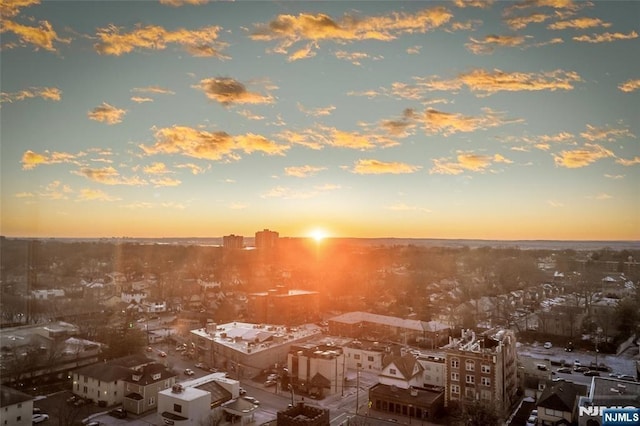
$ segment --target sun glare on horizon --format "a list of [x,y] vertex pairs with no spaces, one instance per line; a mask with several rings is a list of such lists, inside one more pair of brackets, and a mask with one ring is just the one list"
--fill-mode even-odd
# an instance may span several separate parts
[[320,242],[326,238],[328,236],[326,231],[322,229],[317,228],[313,230],[312,230],[310,234],[310,237],[314,239],[316,242]]

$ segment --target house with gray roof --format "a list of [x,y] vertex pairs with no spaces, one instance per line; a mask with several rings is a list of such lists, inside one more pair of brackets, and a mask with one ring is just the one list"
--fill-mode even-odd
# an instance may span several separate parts
[[3,422],[3,424],[18,426],[29,426],[32,424],[33,398],[29,395],[9,387],[0,385],[0,407],[1,413],[0,418]]
[[587,394],[587,387],[563,380],[556,381],[547,381],[544,389],[538,400],[537,404],[539,424],[544,425],[571,425],[576,419],[577,406],[579,397]]

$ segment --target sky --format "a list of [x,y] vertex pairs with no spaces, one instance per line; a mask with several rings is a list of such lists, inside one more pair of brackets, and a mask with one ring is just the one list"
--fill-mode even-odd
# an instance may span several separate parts
[[232,234],[248,236],[267,228],[289,237],[306,237],[318,231],[329,237],[377,237],[526,240],[640,240],[640,2],[551,0],[497,1],[259,1],[211,2],[201,0],[92,1],[3,0],[0,31],[0,120],[1,234],[10,237],[215,237]]

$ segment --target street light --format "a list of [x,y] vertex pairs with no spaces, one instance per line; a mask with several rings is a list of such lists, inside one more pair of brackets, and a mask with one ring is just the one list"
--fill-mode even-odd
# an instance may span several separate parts
[[294,390],[292,385],[290,384],[288,384],[288,389],[290,390],[291,394],[291,405],[293,408],[294,404]]

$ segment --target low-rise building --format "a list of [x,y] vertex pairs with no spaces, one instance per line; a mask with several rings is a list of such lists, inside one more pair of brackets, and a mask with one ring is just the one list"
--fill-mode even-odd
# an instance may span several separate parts
[[247,313],[251,322],[258,323],[283,324],[289,326],[294,326],[319,320],[320,314],[319,292],[313,291],[294,289],[287,289],[283,286],[278,286],[265,292],[253,293],[248,294],[247,305]]
[[73,380],[72,388],[72,392],[76,395],[88,400],[96,401],[98,404],[110,406],[122,403],[124,399],[126,390],[125,383],[132,373],[140,370],[156,362],[144,356],[136,355],[121,358],[107,362],[99,363],[83,367],[74,371],[72,376]]
[[[236,415],[250,417],[257,407],[247,401],[238,398],[240,386],[238,381],[226,378],[224,373],[214,373],[202,377],[175,384],[169,389],[162,390],[158,394],[158,414],[163,420],[164,424],[173,425],[187,425],[202,424],[214,418],[220,418],[226,411]],[[236,408],[241,414],[235,413]]]
[[319,326],[314,325],[295,327],[294,328],[276,325],[257,324],[237,322],[218,325],[210,322],[206,327],[190,331],[191,341],[196,352],[195,358],[211,366],[223,369],[238,378],[252,377],[258,374],[263,370],[277,365],[282,366],[286,365],[289,351],[292,345],[303,342],[321,335],[321,330]]
[[135,414],[140,414],[157,409],[157,401],[159,392],[174,385],[176,381],[176,374],[161,364],[153,363],[129,371],[128,375],[124,380],[124,391],[123,407],[127,412],[131,412]]
[[347,370],[356,370],[369,371],[378,373],[382,372],[384,357],[392,353],[392,346],[389,344],[378,342],[354,340],[343,346]]
[[287,410],[277,411],[277,426],[330,426],[330,413],[328,409],[306,405],[300,401],[296,406],[290,407]]
[[420,421],[432,421],[438,417],[443,407],[445,393],[443,388],[419,388],[415,387],[404,389],[394,386],[380,383],[369,389],[369,397],[370,405],[369,409],[398,416],[403,416]]
[[401,389],[408,389],[412,387],[421,387],[423,380],[422,374],[424,369],[413,354],[407,354],[403,356],[390,356],[385,359],[385,364],[379,376],[379,382],[382,384],[397,387]]
[[564,380],[554,381],[546,381],[544,390],[537,401],[538,419],[538,424],[542,426],[553,426],[563,424],[573,424],[576,419],[576,414],[579,395],[585,396],[588,388],[583,385],[578,385]]
[[345,379],[345,357],[341,347],[330,345],[318,345],[310,343],[305,345],[303,344],[293,345],[288,355],[289,382],[296,393],[300,393],[320,398],[329,395],[342,393]]
[[446,359],[443,353],[437,355],[421,353],[421,354],[417,356],[417,360],[423,368],[422,385],[424,387],[444,387],[446,383],[445,370],[446,372]]
[[20,426],[31,426],[32,422],[33,404],[33,398],[29,395],[9,387],[0,385],[0,417],[3,425]]
[[587,395],[579,398],[578,403],[578,425],[583,426],[600,425],[602,421],[602,415],[600,411],[602,407],[640,407],[640,382],[604,377],[596,377],[592,378],[591,385]]

